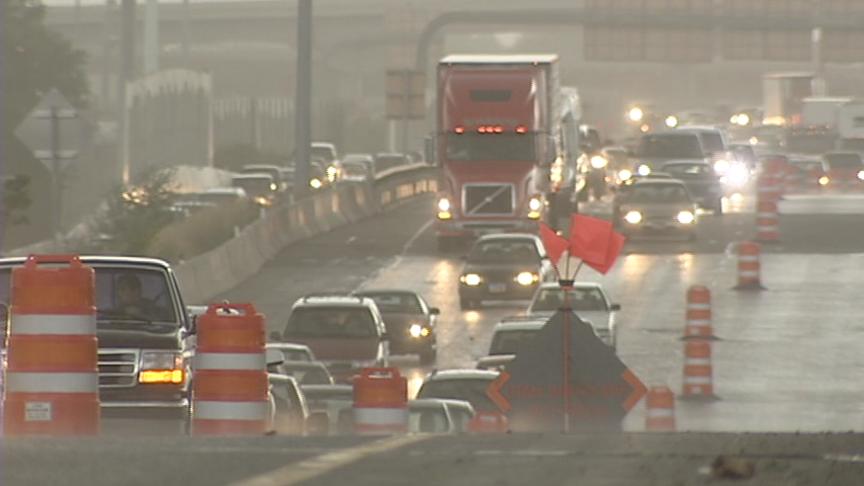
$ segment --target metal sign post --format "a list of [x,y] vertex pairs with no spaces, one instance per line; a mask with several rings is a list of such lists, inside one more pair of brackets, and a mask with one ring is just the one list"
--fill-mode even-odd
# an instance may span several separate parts
[[47,93],[19,126],[15,133],[22,142],[30,148],[34,156],[43,162],[50,172],[52,182],[51,201],[51,230],[55,243],[59,241],[62,210],[62,174],[64,163],[77,158],[81,134],[81,121],[77,110],[55,89]]

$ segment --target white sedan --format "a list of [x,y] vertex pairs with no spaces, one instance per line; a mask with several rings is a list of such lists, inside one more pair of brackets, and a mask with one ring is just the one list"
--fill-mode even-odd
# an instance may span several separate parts
[[[601,285],[593,282],[575,282],[572,290],[568,291],[569,302],[572,309],[582,320],[590,322],[595,332],[600,339],[614,350],[617,345],[616,312],[620,310],[620,305],[612,303]],[[543,283],[536,291],[528,310],[528,316],[535,317],[548,317],[564,306],[564,292],[558,283]]]

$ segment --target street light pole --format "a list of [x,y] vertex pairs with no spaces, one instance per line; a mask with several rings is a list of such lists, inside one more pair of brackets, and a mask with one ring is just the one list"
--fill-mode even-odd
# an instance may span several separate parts
[[312,32],[312,0],[298,0],[297,13],[297,51],[296,74],[295,109],[295,172],[294,193],[296,198],[302,198],[308,193],[309,187],[311,134],[311,54]]

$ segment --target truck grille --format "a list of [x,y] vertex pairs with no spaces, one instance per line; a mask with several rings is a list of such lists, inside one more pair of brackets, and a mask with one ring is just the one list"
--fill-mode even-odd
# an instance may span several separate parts
[[511,184],[468,184],[463,187],[463,209],[465,215],[512,215],[514,212],[514,186]]
[[139,351],[134,349],[99,349],[98,356],[99,383],[101,388],[110,388],[131,387],[136,386],[139,363]]

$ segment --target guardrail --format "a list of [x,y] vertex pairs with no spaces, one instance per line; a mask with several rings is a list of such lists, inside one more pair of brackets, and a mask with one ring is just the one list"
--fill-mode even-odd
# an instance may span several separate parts
[[331,188],[294,203],[269,209],[262,218],[247,226],[235,237],[211,251],[182,262],[175,266],[175,272],[179,281],[187,304],[203,302],[233,288],[254,275],[270,260],[290,244],[331,230],[342,225],[355,222],[386,210],[408,199],[424,194],[437,191],[437,168],[422,163],[410,166],[398,167],[378,174],[372,183],[337,184]]

